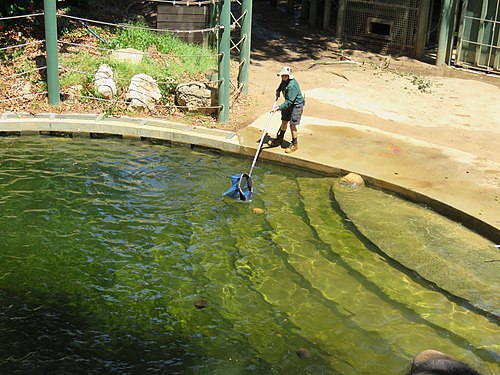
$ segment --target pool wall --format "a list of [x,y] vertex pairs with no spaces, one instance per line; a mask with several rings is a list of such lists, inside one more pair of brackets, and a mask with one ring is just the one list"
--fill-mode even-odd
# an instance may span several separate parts
[[[192,148],[201,147],[228,153],[254,157],[258,144],[255,138],[260,138],[261,133],[250,139],[235,132],[187,125],[160,119],[152,119],[125,117],[106,117],[102,115],[64,114],[19,114],[3,113],[0,117],[0,136],[31,136],[36,135],[81,138],[111,138],[134,139],[149,141],[160,141],[168,143],[188,145]],[[458,208],[404,186],[385,181],[370,175],[364,171],[353,171],[309,159],[300,158],[296,154],[291,157],[283,153],[264,150],[260,153],[259,158],[279,163],[310,170],[332,176],[339,177],[351,172],[360,174],[364,179],[367,185],[397,194],[410,201],[426,205],[442,215],[460,223],[497,244],[500,243],[500,230],[493,225]]]

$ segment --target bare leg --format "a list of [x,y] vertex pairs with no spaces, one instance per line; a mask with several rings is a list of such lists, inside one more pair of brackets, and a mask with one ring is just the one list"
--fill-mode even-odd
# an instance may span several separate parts
[[280,130],[284,132],[287,130],[288,122],[289,121],[282,120],[281,127],[280,125]]
[[297,126],[294,124],[290,124],[290,128],[292,136],[292,142],[289,147],[285,150],[286,153],[290,153],[296,151],[298,148],[298,138],[297,140],[298,135]]
[[295,125],[290,124],[290,128],[292,136],[292,139],[296,139],[298,137],[298,133],[297,126]]

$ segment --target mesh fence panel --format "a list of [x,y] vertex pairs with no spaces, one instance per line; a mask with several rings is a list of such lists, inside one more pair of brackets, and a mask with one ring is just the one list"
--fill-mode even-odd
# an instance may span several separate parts
[[365,46],[383,53],[401,53],[411,55],[415,55],[417,31],[419,19],[419,12],[420,0],[373,0],[369,1],[355,0],[347,0],[346,5],[346,12],[344,30],[344,36],[346,40],[360,41]]

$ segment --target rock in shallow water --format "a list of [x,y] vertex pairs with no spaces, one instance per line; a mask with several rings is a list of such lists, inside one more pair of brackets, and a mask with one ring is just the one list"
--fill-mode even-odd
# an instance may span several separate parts
[[209,303],[207,300],[200,299],[200,300],[195,301],[194,306],[199,309],[203,309],[207,307],[208,307]]
[[296,352],[297,356],[301,359],[306,359],[310,357],[311,355],[311,353],[305,348],[300,348],[296,350]]
[[364,186],[364,182],[363,178],[359,175],[354,173],[350,173],[345,176],[341,178],[339,182],[342,187],[354,188],[358,188],[359,187]]

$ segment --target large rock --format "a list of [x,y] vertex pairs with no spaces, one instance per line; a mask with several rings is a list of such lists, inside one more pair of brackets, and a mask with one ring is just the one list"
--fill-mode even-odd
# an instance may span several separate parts
[[18,94],[24,98],[32,99],[35,98],[36,95],[35,95],[31,93],[32,89],[32,85],[30,82],[26,82],[28,83],[25,83],[18,93]]
[[364,182],[363,178],[359,175],[355,173],[350,173],[340,179],[339,182],[341,186],[349,188],[356,188],[364,186]]
[[455,374],[470,375],[480,375],[478,372],[463,362],[456,360],[456,359],[436,350],[425,350],[417,355],[414,359],[411,366],[410,375],[427,375],[432,374],[451,375]]
[[113,73],[112,68],[105,64],[102,64],[98,69],[94,77],[94,84],[96,89],[100,94],[103,98],[110,99],[114,97],[117,92],[117,88],[115,83],[113,79]]
[[126,98],[129,103],[129,110],[144,109],[154,110],[156,104],[162,97],[159,87],[155,79],[148,75],[143,73],[136,75],[132,78],[126,97]]
[[209,114],[215,113],[217,110],[217,90],[201,82],[191,82],[180,84],[176,87],[176,104],[185,108],[182,109],[189,111],[194,111]]
[[143,58],[144,54],[143,52],[132,48],[126,48],[124,49],[119,49],[112,52],[110,58],[114,61],[123,62],[133,64],[137,64],[141,63]]
[[62,93],[62,100],[68,103],[77,103],[80,99],[83,88],[84,87],[80,84],[69,87],[65,92]]

